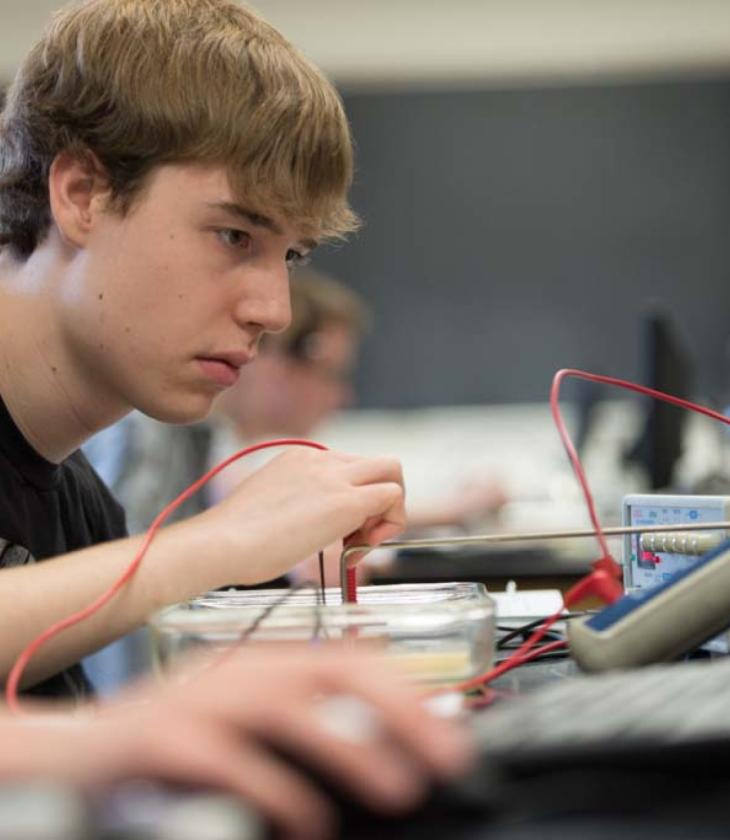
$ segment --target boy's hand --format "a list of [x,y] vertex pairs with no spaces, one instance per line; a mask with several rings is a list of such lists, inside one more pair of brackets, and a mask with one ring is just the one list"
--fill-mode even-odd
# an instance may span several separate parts
[[[116,703],[104,707],[94,721],[74,721],[70,727],[27,727],[26,738],[44,737],[42,771],[92,788],[128,778],[153,778],[179,783],[209,786],[239,794],[293,837],[324,838],[334,830],[334,811],[322,791],[268,747],[273,746],[328,776],[369,806],[384,811],[398,811],[415,805],[434,777],[447,777],[466,768],[471,753],[464,734],[455,724],[433,716],[421,705],[422,693],[399,677],[385,661],[348,647],[259,647],[243,649],[240,654],[196,675],[160,686],[145,685],[132,691],[127,705]],[[344,698],[361,700],[372,726],[349,730],[332,710]],[[23,754],[34,753],[29,739]]]
[[400,533],[405,527],[404,492],[401,464],[393,458],[364,458],[331,451],[302,449],[291,450],[276,458],[248,478],[229,496],[214,507],[189,522],[192,527],[205,527],[210,535],[212,556],[220,556],[219,578],[210,580],[209,587],[237,583],[253,583],[278,577],[303,559],[345,537],[350,543],[375,545]]

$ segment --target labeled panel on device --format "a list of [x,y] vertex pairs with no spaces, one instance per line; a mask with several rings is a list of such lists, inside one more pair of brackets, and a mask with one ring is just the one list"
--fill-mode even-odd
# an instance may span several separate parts
[[[726,530],[717,531],[648,533],[626,535],[624,546],[624,566],[626,589],[642,589],[655,586],[670,579],[675,573],[683,571],[696,562],[699,557],[717,547],[726,537]],[[633,526],[649,526],[693,524],[727,521],[730,509],[730,498],[723,496],[661,496],[637,495],[626,497],[624,501],[624,523]]]

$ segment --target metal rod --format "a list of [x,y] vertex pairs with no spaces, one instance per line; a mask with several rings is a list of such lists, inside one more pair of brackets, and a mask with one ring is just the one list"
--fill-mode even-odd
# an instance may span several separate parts
[[[426,539],[419,539],[385,542],[375,546],[350,546],[344,549],[340,558],[340,580],[342,603],[346,603],[347,587],[346,577],[348,557],[356,553],[367,553],[377,548],[434,548],[448,546],[481,545],[504,543],[514,543],[536,541],[547,541],[555,539],[596,537],[596,532],[592,529],[582,530],[480,535]],[[681,531],[726,530],[730,529],[730,521],[723,522],[646,526],[621,526],[604,528],[603,533],[607,536],[650,533],[664,533]]]

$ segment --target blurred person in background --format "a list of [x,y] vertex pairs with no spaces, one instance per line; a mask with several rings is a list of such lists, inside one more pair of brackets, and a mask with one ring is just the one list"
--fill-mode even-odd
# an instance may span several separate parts
[[[307,437],[336,412],[351,405],[355,399],[351,379],[357,359],[361,337],[369,323],[370,315],[365,301],[355,292],[332,278],[311,269],[299,269],[293,278],[291,286],[292,323],[284,332],[268,335],[263,339],[260,358],[245,370],[235,386],[222,394],[215,404],[215,414],[232,433],[231,443],[252,442],[279,437]],[[227,470],[214,479],[220,491],[230,479],[233,470]],[[220,439],[216,448],[226,448],[226,440]]]
[[[320,440],[319,430],[339,411],[350,407],[356,400],[351,378],[358,359],[361,340],[370,323],[371,313],[361,296],[332,277],[308,268],[298,270],[291,284],[292,323],[286,331],[265,336],[257,362],[241,371],[239,382],[220,396],[215,405],[209,466],[213,466],[243,448],[265,440],[302,437]],[[488,478],[473,476],[461,488],[428,507],[409,507],[406,499],[410,532],[442,527],[467,527],[470,521],[493,513],[505,502],[505,495],[500,485]],[[211,502],[226,496],[259,465],[273,456],[265,451],[234,462],[211,480],[208,497]],[[317,579],[319,572],[316,556],[304,561],[275,583]],[[391,555],[383,549],[370,554],[358,567],[359,583],[367,583],[374,569],[388,563]],[[325,581],[330,586],[339,585],[339,557],[342,549],[340,543],[325,550]]]
[[[242,372],[239,382],[215,403],[209,467],[247,446],[277,438],[316,438],[319,428],[337,412],[354,403],[352,375],[357,360],[361,338],[369,323],[370,315],[366,303],[357,293],[330,277],[310,269],[297,271],[291,285],[292,322],[288,330],[267,336],[262,343],[260,358]],[[253,470],[272,457],[272,452],[264,451],[234,462],[211,480],[209,501],[217,501],[229,495]],[[317,556],[305,560],[285,577],[272,583],[280,585],[319,577]],[[326,548],[326,581],[330,586],[338,583],[338,561],[342,545]],[[368,569],[363,566],[360,582],[368,581]]]

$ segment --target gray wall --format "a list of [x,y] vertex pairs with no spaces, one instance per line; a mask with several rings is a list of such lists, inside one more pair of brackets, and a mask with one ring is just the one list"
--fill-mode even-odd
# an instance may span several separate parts
[[358,384],[360,406],[413,406],[545,399],[554,370],[573,365],[625,377],[639,376],[639,313],[646,300],[661,299],[671,308],[699,364],[699,390],[716,398],[725,389],[730,298],[730,80],[686,82],[525,90],[355,95],[345,97],[358,149],[358,173],[352,201],[367,223],[353,242],[317,255],[316,265],[348,281],[367,296],[375,308],[375,327],[365,343]]

